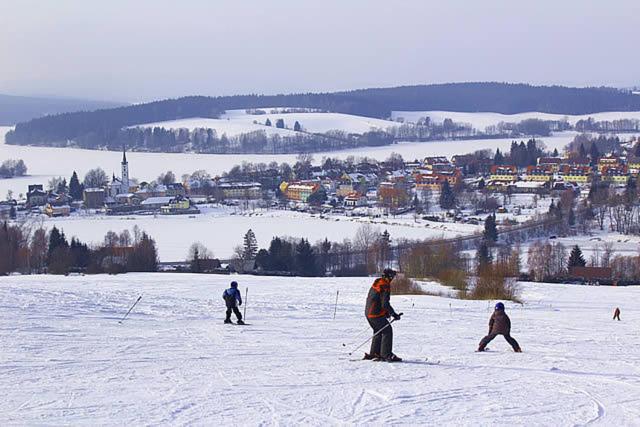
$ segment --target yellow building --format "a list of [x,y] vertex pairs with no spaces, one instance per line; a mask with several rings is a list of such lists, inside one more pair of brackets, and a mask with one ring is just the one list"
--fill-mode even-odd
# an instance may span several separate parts
[[321,186],[317,183],[303,183],[299,182],[293,183],[282,182],[279,187],[281,191],[285,196],[288,200],[306,203],[309,197],[317,191]]
[[491,170],[490,181],[497,181],[514,182],[518,180],[517,170],[515,166],[508,165],[510,166],[493,166]]
[[553,178],[553,171],[551,167],[533,166],[529,166],[527,169],[527,173],[525,177],[525,181],[544,182],[550,182]]
[[626,185],[629,178],[626,168],[622,167],[605,167],[602,171],[602,180],[613,183],[617,185]]
[[566,182],[571,182],[579,184],[585,184],[591,182],[592,173],[591,168],[587,166],[576,166],[564,165],[561,170],[560,175]]

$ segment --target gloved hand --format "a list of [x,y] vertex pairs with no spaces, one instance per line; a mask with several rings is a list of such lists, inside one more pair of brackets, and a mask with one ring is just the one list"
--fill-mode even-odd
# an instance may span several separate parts
[[395,321],[396,321],[401,319],[401,315],[403,314],[392,313],[394,314],[392,316]]

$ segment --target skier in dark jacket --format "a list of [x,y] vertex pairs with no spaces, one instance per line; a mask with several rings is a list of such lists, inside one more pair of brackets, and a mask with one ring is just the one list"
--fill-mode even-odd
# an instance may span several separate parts
[[226,324],[232,324],[231,317],[232,312],[236,314],[237,320],[237,324],[244,325],[241,314],[238,308],[238,305],[242,305],[242,300],[240,292],[238,289],[238,284],[236,281],[232,281],[230,285],[231,287],[223,292],[223,298],[226,304],[226,318],[224,322]]
[[620,321],[620,316],[621,312],[619,308],[617,306],[616,309],[615,308],[614,313],[613,320],[616,320]]
[[515,352],[521,352],[521,348],[516,340],[510,336],[511,323],[509,317],[505,312],[505,308],[503,302],[498,302],[495,307],[495,310],[490,319],[489,324],[489,334],[482,339],[479,345],[478,351],[480,352],[484,351],[489,342],[490,342],[498,335],[503,335],[506,340],[512,347]]
[[387,319],[391,317],[395,320],[399,320],[401,315],[398,315],[390,304],[391,282],[397,273],[393,270],[388,268],[384,270],[382,277],[375,280],[368,294],[366,304],[365,314],[369,323],[373,330],[374,334],[371,344],[371,348],[369,354],[365,353],[364,359],[369,360],[382,360],[392,362],[397,362],[403,360],[392,353],[393,337],[393,332],[390,323]]

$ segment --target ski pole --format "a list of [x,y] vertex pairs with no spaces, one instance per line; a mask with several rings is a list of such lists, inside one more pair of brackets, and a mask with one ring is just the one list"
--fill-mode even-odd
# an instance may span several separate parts
[[244,304],[245,304],[244,308],[244,312],[243,316],[246,321],[246,311],[247,307],[248,293],[248,288],[247,286],[245,293],[245,299]]
[[[357,350],[366,344],[378,335],[393,323],[397,319],[393,319],[384,326],[365,341],[348,353],[349,357],[351,355]],[[399,313],[399,317],[403,315],[403,313]]]
[[[366,333],[367,333],[371,330],[368,328],[367,328],[356,335],[353,339],[354,342],[357,338],[358,339]],[[342,343],[342,346],[345,347],[348,345],[346,343]],[[355,345],[355,343],[350,344],[353,345]]]
[[336,300],[335,304],[333,320],[335,320],[337,311],[338,298],[339,294],[339,290],[338,289],[336,296]]
[[140,300],[141,300],[142,296],[141,294],[123,317],[118,323],[122,324],[123,322],[127,317]]

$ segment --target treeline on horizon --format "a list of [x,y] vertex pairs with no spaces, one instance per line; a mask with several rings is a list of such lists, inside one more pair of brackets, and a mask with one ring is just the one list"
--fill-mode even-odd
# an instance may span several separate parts
[[640,111],[640,97],[629,92],[611,88],[573,88],[558,86],[538,86],[490,82],[486,83],[458,83],[363,89],[343,92],[266,95],[244,95],[217,97],[193,96],[88,112],[67,113],[48,116],[17,124],[14,131],[9,132],[6,137],[7,143],[29,145],[65,145],[70,141],[83,140],[101,141],[105,147],[117,137],[121,129],[139,124],[194,117],[217,118],[226,110],[281,106],[297,108],[311,108],[334,112],[380,118],[390,118],[391,111],[414,110],[436,110],[470,112],[483,111],[511,114],[532,111],[562,114],[586,114],[604,111]]

